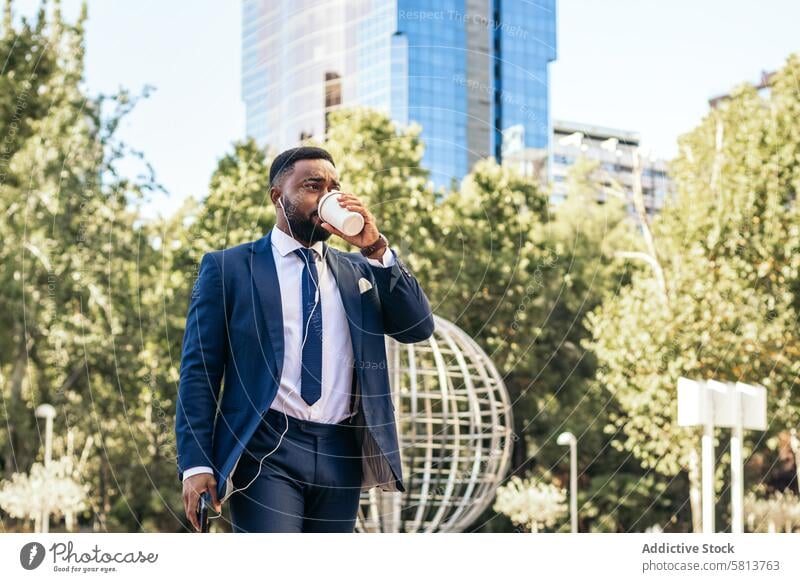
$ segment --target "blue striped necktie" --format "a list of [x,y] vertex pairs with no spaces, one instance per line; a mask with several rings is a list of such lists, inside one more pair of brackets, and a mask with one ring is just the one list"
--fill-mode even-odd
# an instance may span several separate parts
[[[306,403],[313,405],[321,396],[322,352],[322,313],[321,290],[318,304],[314,308],[316,291],[319,281],[313,249],[302,247],[293,251],[303,260],[302,293],[303,319],[301,333],[302,356],[301,385],[301,396]],[[302,342],[305,336],[305,343]]]

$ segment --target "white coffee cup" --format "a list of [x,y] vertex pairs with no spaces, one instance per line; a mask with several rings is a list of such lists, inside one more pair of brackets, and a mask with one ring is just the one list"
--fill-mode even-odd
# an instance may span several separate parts
[[330,224],[343,233],[348,236],[354,236],[361,232],[364,226],[364,217],[358,213],[347,209],[339,204],[338,199],[341,192],[337,191],[331,191],[324,195],[320,200],[318,206],[318,214],[323,221]]

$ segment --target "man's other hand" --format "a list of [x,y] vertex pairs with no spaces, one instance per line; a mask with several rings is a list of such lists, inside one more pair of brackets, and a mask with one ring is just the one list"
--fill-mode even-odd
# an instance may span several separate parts
[[207,491],[210,493],[214,510],[218,513],[221,511],[221,505],[217,498],[216,488],[217,482],[211,473],[201,473],[187,478],[183,483],[183,499],[186,515],[190,523],[194,526],[197,531],[201,531],[197,516],[197,509],[201,493]]

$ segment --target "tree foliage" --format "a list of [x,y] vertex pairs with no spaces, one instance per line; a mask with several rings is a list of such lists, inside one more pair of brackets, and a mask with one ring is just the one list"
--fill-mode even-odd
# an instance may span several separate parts
[[[668,292],[661,296],[651,271],[639,271],[629,286],[599,308],[590,318],[594,339],[591,346],[602,363],[597,382],[620,402],[624,411],[613,419],[609,430],[621,429],[626,437],[617,444],[637,458],[645,468],[672,477],[689,471],[697,454],[698,439],[695,430],[677,426],[676,382],[679,376],[761,384],[767,387],[770,425],[766,433],[747,432],[747,452],[776,446],[776,434],[797,424],[799,399],[795,385],[800,367],[797,325],[800,224],[796,199],[800,153],[799,103],[795,81],[800,70],[800,60],[794,55],[774,77],[769,96],[761,96],[752,87],[740,86],[722,106],[712,109],[697,128],[680,138],[680,153],[671,170],[679,193],[653,224],[654,237]],[[761,481],[769,475],[750,475]]]
[[[679,375],[763,383],[769,390],[771,429],[748,435],[748,449],[767,454],[780,431],[797,423],[798,316],[800,229],[796,200],[800,171],[800,103],[792,83],[800,73],[796,57],[775,77],[769,97],[743,87],[684,138],[673,171],[680,194],[651,225],[666,293],[647,266],[626,261],[618,252],[647,250],[620,200],[596,204],[595,165],[581,161],[570,174],[568,200],[554,209],[543,185],[491,160],[480,161],[457,187],[434,189],[421,163],[424,149],[419,126],[400,127],[383,114],[363,107],[330,112],[325,146],[334,156],[344,189],[363,198],[396,251],[418,276],[436,313],[464,328],[493,359],[511,393],[516,436],[512,474],[566,487],[569,467],[566,449],[555,442],[560,432],[572,431],[579,439],[581,529],[599,531],[639,531],[654,524],[686,531],[694,434],[675,425],[675,383]],[[0,465],[5,481],[42,461],[41,433],[33,410],[44,401],[56,405],[54,453],[62,457],[72,449],[65,435],[92,452],[79,464],[88,508],[77,517],[83,527],[109,531],[179,531],[186,528],[175,465],[174,419],[181,345],[189,296],[203,253],[262,238],[276,222],[267,187],[273,151],[249,139],[234,142],[218,162],[207,191],[167,218],[146,222],[138,211],[150,191],[160,188],[154,176],[130,181],[117,170],[118,161],[133,153],[117,137],[118,124],[139,100],[126,91],[92,97],[82,88],[85,10],[74,25],[63,21],[56,1],[47,14],[45,1],[35,21],[16,25],[6,16],[0,46],[7,65],[0,77],[0,232],[6,244],[0,247],[0,388],[7,422],[0,431]],[[489,510],[474,527],[488,532],[514,529],[508,519]],[[347,244],[332,237],[331,244],[350,252]]]

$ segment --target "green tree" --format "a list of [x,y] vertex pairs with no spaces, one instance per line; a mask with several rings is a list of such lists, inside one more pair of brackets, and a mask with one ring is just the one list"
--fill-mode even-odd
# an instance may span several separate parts
[[747,433],[747,450],[774,446],[776,433],[796,424],[799,398],[791,392],[800,368],[797,322],[800,233],[796,200],[800,138],[797,95],[794,80],[800,72],[800,60],[794,55],[775,77],[769,97],[760,97],[752,87],[741,86],[723,106],[710,111],[699,127],[680,139],[680,153],[672,168],[679,195],[653,224],[652,264],[657,266],[634,276],[633,283],[603,305],[591,316],[592,346],[602,363],[597,381],[620,402],[625,412],[614,418],[612,428],[622,429],[626,437],[615,444],[633,454],[647,470],[675,478],[686,477],[690,481],[694,528],[698,523],[699,459],[697,431],[677,426],[676,385],[679,376],[759,383],[768,389],[770,427],[766,433]]
[[[436,208],[444,236],[438,241],[438,252],[430,259],[437,268],[425,285],[440,314],[454,321],[478,341],[498,367],[511,394],[516,436],[512,466],[515,474],[534,474],[543,479],[552,475],[565,487],[569,468],[564,448],[555,443],[559,433],[568,429],[580,437],[579,468],[582,474],[582,529],[622,530],[641,515],[616,506],[616,485],[636,482],[642,471],[625,463],[623,455],[613,455],[604,429],[617,404],[592,384],[598,362],[581,344],[590,335],[584,320],[587,313],[629,280],[625,263],[614,256],[616,249],[634,239],[633,227],[622,201],[615,199],[597,204],[599,185],[591,178],[595,165],[579,163],[569,177],[569,197],[563,204],[551,209],[545,191],[535,182],[487,159],[476,166],[457,191],[450,192]],[[486,531],[511,530],[511,525],[488,510],[477,525]],[[600,517],[609,519],[595,527]]]
[[[65,436],[70,428],[79,452],[88,440],[95,442],[87,460],[84,479],[90,486],[89,509],[82,518],[93,518],[96,529],[133,530],[146,527],[145,517],[164,502],[155,484],[174,477],[174,465],[165,461],[158,445],[167,428],[155,421],[148,406],[153,387],[145,379],[153,364],[142,349],[141,312],[155,306],[141,304],[139,266],[158,259],[137,220],[136,205],[156,186],[147,180],[134,182],[120,177],[115,164],[130,152],[114,135],[120,120],[137,101],[127,93],[91,98],[82,91],[85,6],[75,25],[63,21],[57,1],[48,8],[44,1],[35,24],[14,28],[10,15],[5,18],[3,43],[10,66],[3,72],[3,107],[1,135],[14,137],[12,148],[4,152],[0,193],[4,245],[2,251],[3,352],[0,356],[0,380],[8,419],[0,433],[4,475],[27,470],[40,455],[43,426],[37,426],[33,411],[40,402],[54,403],[58,412],[54,426],[56,454],[67,450]],[[42,70],[31,63],[44,62]]]

